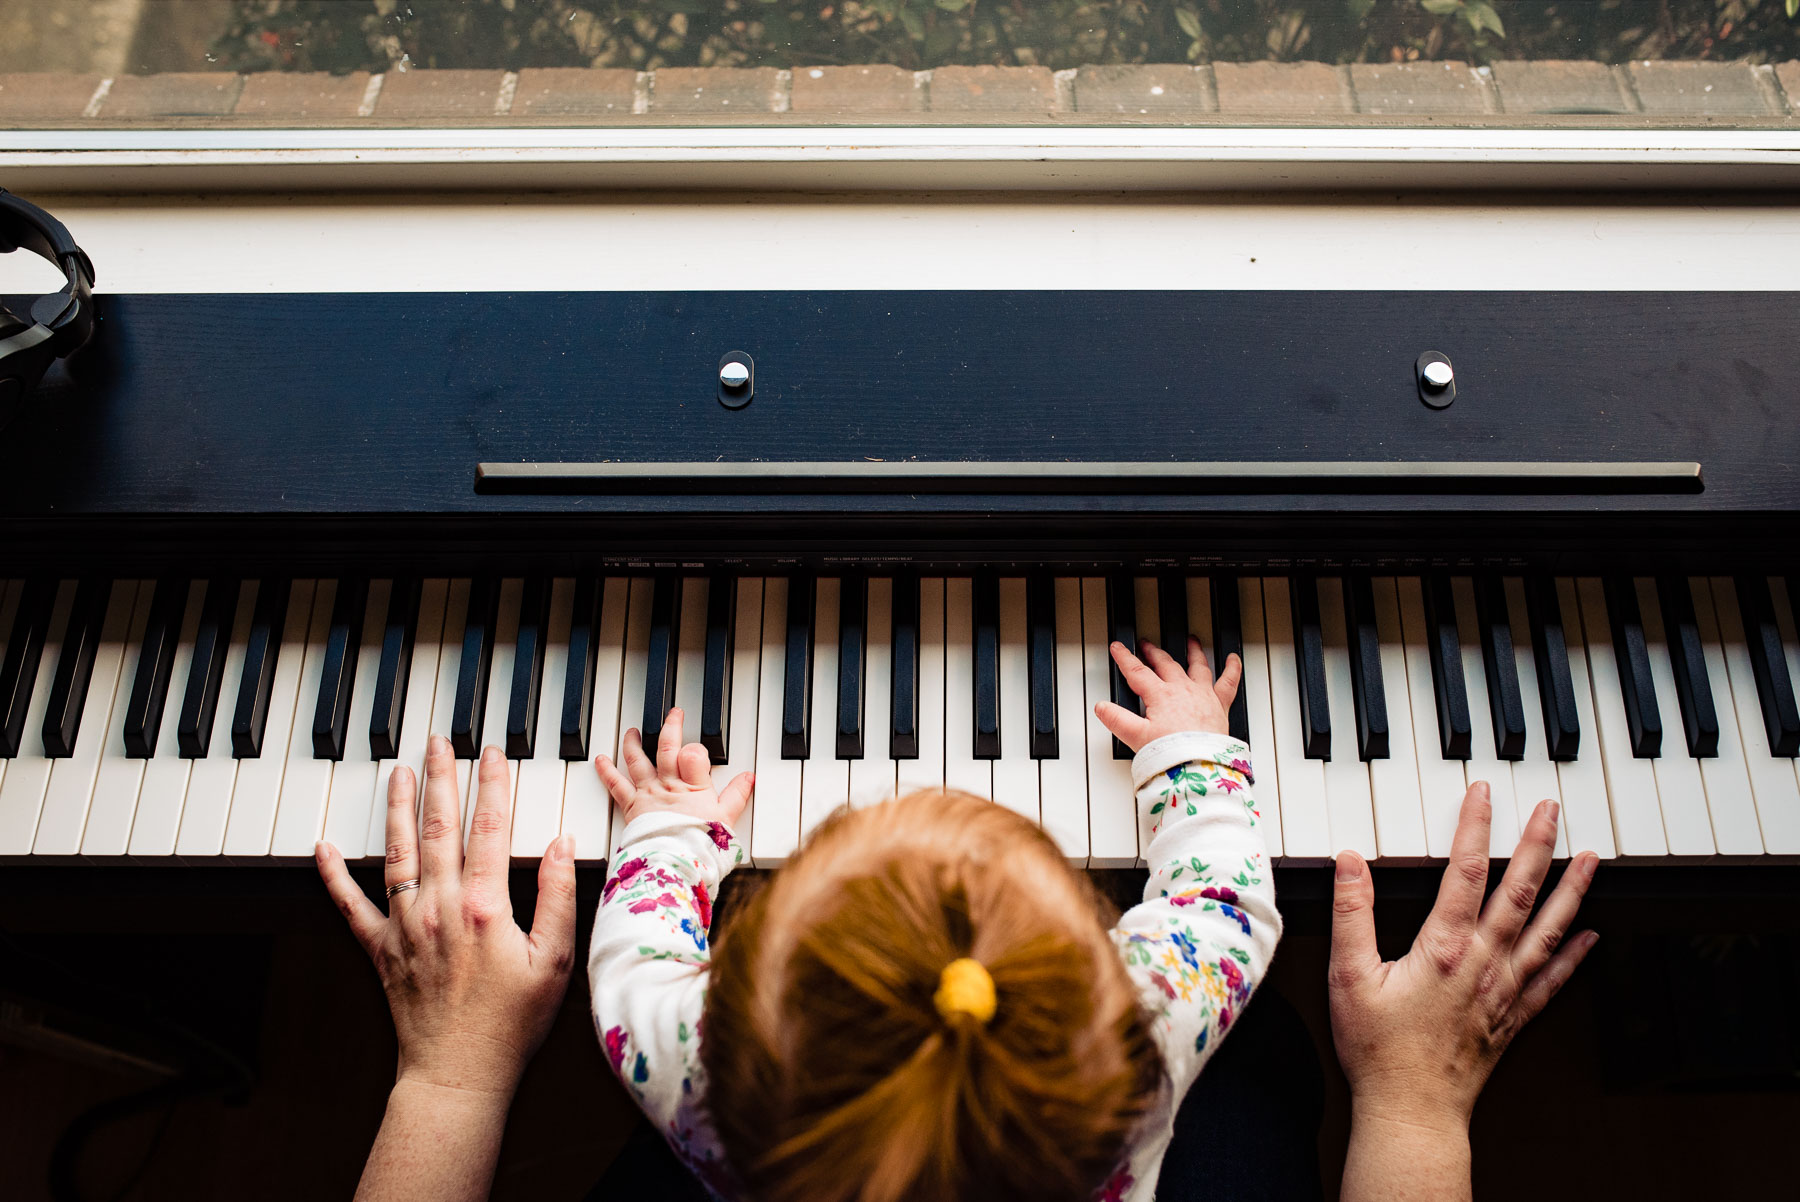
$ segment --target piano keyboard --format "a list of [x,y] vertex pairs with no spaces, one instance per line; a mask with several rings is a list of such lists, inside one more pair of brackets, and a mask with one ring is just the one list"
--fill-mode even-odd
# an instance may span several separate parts
[[739,830],[758,866],[778,866],[833,809],[935,784],[983,793],[1041,823],[1074,865],[1123,868],[1141,862],[1128,757],[1090,715],[1097,699],[1130,700],[1108,659],[1108,641],[1151,637],[1180,657],[1192,633],[1216,660],[1235,649],[1246,667],[1232,732],[1252,744],[1265,831],[1279,863],[1320,863],[1344,848],[1393,865],[1443,859],[1466,783],[1489,780],[1495,804],[1493,855],[1507,856],[1536,801],[1557,798],[1565,814],[1557,850],[1653,862],[1800,855],[1797,597],[1780,577],[1205,576],[1172,571],[1157,575],[618,576],[545,579],[0,580],[0,858],[245,864],[310,859],[315,839],[328,838],[352,858],[382,856],[385,785],[397,765],[420,769],[429,736],[446,735],[467,767],[464,802],[481,745],[503,745],[512,768],[514,856],[534,859],[558,833],[574,833],[580,859],[606,859],[623,828],[588,762],[637,725],[651,744],[669,705],[686,711],[686,735],[711,751],[716,782],[754,770],[759,787]]

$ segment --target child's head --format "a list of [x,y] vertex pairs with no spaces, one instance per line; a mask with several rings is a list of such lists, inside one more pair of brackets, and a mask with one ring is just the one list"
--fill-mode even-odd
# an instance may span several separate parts
[[[731,1164],[755,1199],[816,1201],[973,1198],[1079,1199],[1101,1184],[1154,1095],[1161,1065],[1091,888],[1037,825],[995,803],[957,792],[931,791],[832,818],[730,921],[715,948],[702,1047],[712,1115]],[[991,976],[995,1005],[983,1022],[982,974],[964,965],[952,971],[950,996],[973,988],[973,1001],[936,1003],[947,964],[972,958]]]

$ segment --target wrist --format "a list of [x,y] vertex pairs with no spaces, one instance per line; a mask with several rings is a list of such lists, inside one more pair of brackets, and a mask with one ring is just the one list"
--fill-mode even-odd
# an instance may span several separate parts
[[521,1057],[516,1049],[499,1041],[474,1041],[453,1047],[439,1047],[423,1054],[402,1048],[397,1068],[396,1089],[403,1085],[474,1098],[498,1098],[503,1106],[511,1102],[529,1057]]
[[1437,1095],[1415,1089],[1394,1090],[1352,1086],[1353,1121],[1360,1123],[1377,1123],[1445,1137],[1467,1139],[1472,1109],[1458,1098]]

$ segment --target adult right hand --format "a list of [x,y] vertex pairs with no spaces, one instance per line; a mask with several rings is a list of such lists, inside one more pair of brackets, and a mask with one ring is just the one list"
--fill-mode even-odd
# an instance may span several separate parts
[[1337,858],[1329,985],[1333,1038],[1353,1093],[1353,1125],[1392,1123],[1462,1133],[1465,1152],[1467,1125],[1479,1092],[1505,1048],[1571,976],[1598,938],[1590,929],[1564,941],[1599,861],[1591,851],[1575,856],[1534,920],[1531,915],[1552,858],[1559,807],[1548,800],[1536,808],[1498,887],[1482,905],[1489,865],[1490,798],[1486,783],[1476,783],[1465,795],[1451,852],[1435,905],[1406,956],[1384,963],[1377,949],[1370,874],[1362,857],[1347,852]]

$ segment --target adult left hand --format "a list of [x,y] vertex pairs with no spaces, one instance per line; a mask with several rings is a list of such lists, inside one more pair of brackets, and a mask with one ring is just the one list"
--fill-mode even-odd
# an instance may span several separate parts
[[539,867],[537,907],[529,935],[514,922],[508,887],[511,821],[508,765],[497,747],[486,747],[479,765],[479,782],[466,853],[463,845],[456,763],[448,740],[438,736],[428,746],[423,807],[416,819],[417,780],[407,767],[393,771],[387,800],[385,881],[389,886],[417,880],[417,887],[392,894],[387,916],[372,904],[349,874],[339,850],[324,842],[315,847],[318,868],[330,894],[374,964],[387,996],[399,1043],[398,1081],[509,1097],[560,1007],[574,959],[575,881],[572,837],[564,836],[551,843]]

